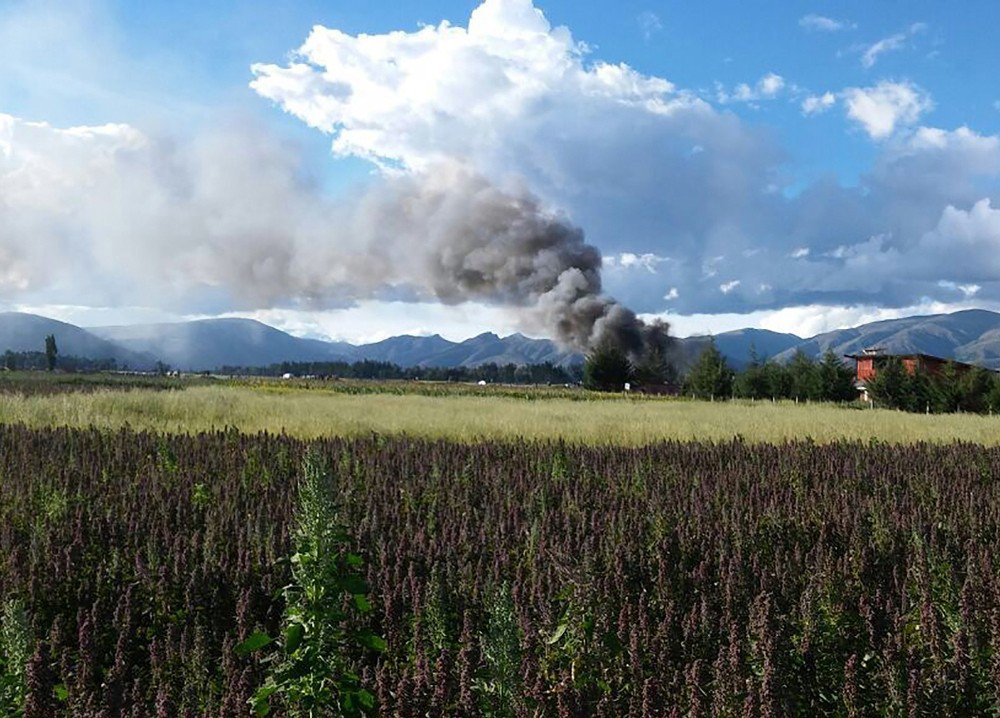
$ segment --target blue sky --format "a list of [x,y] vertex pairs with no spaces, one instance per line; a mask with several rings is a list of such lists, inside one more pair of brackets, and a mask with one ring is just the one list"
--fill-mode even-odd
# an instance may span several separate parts
[[[463,162],[498,183],[516,181],[583,228],[606,257],[605,287],[642,312],[665,315],[685,334],[752,324],[802,333],[912,311],[1000,305],[1000,277],[977,255],[990,256],[1000,227],[991,211],[997,194],[1000,90],[992,78],[1000,53],[984,28],[996,27],[1000,11],[995,2],[933,3],[537,2],[558,53],[561,27],[585,46],[575,80],[546,75],[572,54],[527,59],[511,56],[492,64],[399,55],[419,73],[431,66],[451,75],[525,66],[545,77],[546,90],[503,121],[416,122],[356,104],[323,114],[301,104],[305,93],[314,107],[328,89],[288,85],[294,64],[307,65],[313,78],[343,70],[322,63],[344,51],[369,65],[370,77],[344,73],[344,82],[378,84],[383,78],[353,36],[416,32],[423,24],[465,28],[479,3],[194,2],[13,1],[0,6],[0,114],[60,130],[81,126],[126,125],[166,146],[203,146],[202,138],[246,126],[287,150],[295,171],[324,203],[353,195],[384,177],[373,161],[414,173],[442,156]],[[0,290],[8,306],[44,308],[67,318],[95,322],[231,313],[258,316],[300,333],[364,340],[403,331],[467,335],[489,327],[502,332],[522,328],[509,311],[474,301],[445,309],[423,296],[408,304],[371,290],[351,302],[303,302],[300,286],[264,305],[241,299],[211,270],[197,286],[140,293],[134,267],[98,282],[106,293],[33,268],[29,252],[0,230],[0,252],[7,241],[11,278]],[[504,113],[487,83],[473,91],[456,80],[457,89],[438,86],[412,103],[433,118],[466,102]],[[634,92],[617,76],[607,105],[570,95],[595,77],[598,64],[627,65],[638,77],[671,83],[667,93],[651,85]],[[131,210],[111,206],[89,234],[52,230],[97,275],[115,272],[93,247],[106,242],[108,218]],[[36,171],[72,173],[29,145],[11,144]],[[316,26],[342,31],[349,40],[318,36],[313,57],[293,56]],[[507,11],[527,0],[494,0],[493,25],[523,21]],[[129,251],[141,253],[146,219],[130,219]],[[652,100],[678,104],[654,117],[643,109]],[[332,139],[353,133],[357,140],[331,153]],[[946,266],[958,242],[969,259]],[[8,179],[24,176],[23,166],[9,160]],[[431,41],[446,49],[450,36],[435,31]],[[48,142],[22,130],[17,142]],[[17,215],[25,226],[37,227],[38,217]],[[362,128],[374,127],[379,138],[362,137]],[[169,277],[192,274],[190,262]]]
[[[567,25],[577,37],[593,47],[593,57],[628,64],[644,73],[666,77],[681,86],[712,91],[718,81],[730,87],[773,72],[814,91],[868,83],[880,77],[913,79],[931,92],[937,104],[930,118],[942,126],[968,125],[988,134],[998,130],[1000,90],[992,77],[1000,52],[984,29],[1000,23],[1000,6],[987,2],[964,3],[962,12],[939,2],[878,3],[562,2],[557,0],[539,5],[554,25]],[[24,117],[43,118],[57,125],[163,120],[161,104],[175,102],[210,111],[222,106],[255,113],[303,141],[320,147],[326,143],[294,122],[285,122],[247,88],[251,63],[280,60],[300,44],[315,24],[335,27],[352,34],[389,32],[447,20],[463,25],[477,2],[365,3],[329,2],[8,2],[0,12],[9,15],[37,15],[51,20],[53,40],[78,47],[61,49],[41,42],[34,53],[23,53],[20,47],[0,48],[4,67],[17,66],[20,73],[0,78],[4,111]],[[872,162],[873,149],[860,133],[846,132],[836,116],[803,123],[794,102],[754,109],[735,108],[742,116],[777,133],[798,172],[806,176],[833,171],[849,183]],[[142,74],[122,70],[98,75],[72,67],[72,53],[90,43],[87,37],[65,37],[74,31],[102,36],[93,52],[125,63],[138,62]],[[928,28],[866,70],[860,63],[860,48],[901,32],[916,22]],[[805,31],[799,21],[812,14],[843,21],[845,28],[837,32]],[[44,81],[49,72],[94,85],[92,89],[72,89]],[[333,175],[346,171],[342,163],[326,162],[323,170]]]

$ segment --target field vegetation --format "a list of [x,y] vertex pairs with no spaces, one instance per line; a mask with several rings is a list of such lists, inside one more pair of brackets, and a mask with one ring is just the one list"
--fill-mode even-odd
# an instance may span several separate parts
[[[55,426],[96,427],[114,430],[125,427],[175,433],[232,428],[247,432],[269,431],[308,438],[326,435],[363,436],[372,433],[470,441],[488,438],[564,439],[575,443],[637,445],[668,439],[717,441],[740,437],[750,441],[780,442],[806,438],[821,442],[849,439],[897,442],[965,440],[988,444],[1000,444],[1000,417],[967,414],[925,415],[836,404],[739,400],[714,402],[590,392],[571,388],[484,387],[444,384],[257,380],[189,385],[182,380],[165,378],[153,388],[114,389],[84,384],[85,391],[0,392],[0,423],[21,423],[35,427]],[[180,385],[183,391],[163,391]]]
[[157,390],[173,390],[197,386],[203,386],[213,383],[207,377],[195,376],[187,376],[182,379],[152,374],[135,374],[111,372],[92,372],[0,371],[0,394],[11,394],[28,396],[91,392],[101,390],[111,390],[124,391],[136,389]]
[[970,445],[664,443],[638,448],[520,442],[459,443],[405,438],[322,439],[306,443],[289,437],[222,432],[188,436],[0,426],[0,593],[4,601],[0,643],[0,716],[246,717],[251,703],[278,716],[329,716],[369,711],[386,717],[577,716],[648,718],[672,716],[988,716],[1000,708],[1000,573],[997,562],[1000,449]]

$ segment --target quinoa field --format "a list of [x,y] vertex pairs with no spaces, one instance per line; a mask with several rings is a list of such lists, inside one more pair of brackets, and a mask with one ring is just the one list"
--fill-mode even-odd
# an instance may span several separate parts
[[[284,435],[227,431],[187,434],[0,426],[0,716],[173,717],[273,715],[486,716],[630,716],[987,716],[1000,711],[1000,449],[971,444],[661,442],[639,447],[589,446],[558,441],[492,440],[473,442],[378,436],[303,440]],[[334,683],[311,680],[324,672],[338,676]]]

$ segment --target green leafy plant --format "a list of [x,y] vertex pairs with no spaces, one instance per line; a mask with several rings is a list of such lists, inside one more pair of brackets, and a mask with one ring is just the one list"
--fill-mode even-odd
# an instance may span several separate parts
[[198,508],[206,508],[211,502],[211,493],[207,486],[204,482],[198,482],[193,485],[191,499],[193,505]]
[[24,715],[24,704],[27,690],[26,683],[26,666],[32,650],[32,643],[27,616],[23,603],[17,599],[9,599],[3,603],[2,612],[0,616],[0,718],[19,718]]
[[509,585],[504,583],[490,593],[486,602],[486,629],[481,637],[482,669],[474,684],[475,689],[481,696],[481,715],[493,718],[511,718],[515,715],[521,692],[518,672],[521,659],[521,636],[518,628],[516,611]]
[[363,561],[359,555],[351,551],[352,538],[339,519],[332,478],[317,453],[310,453],[304,461],[302,482],[299,490],[294,553],[291,557],[292,581],[284,590],[286,604],[283,633],[279,640],[260,632],[253,633],[235,649],[242,656],[273,645],[278,648],[266,659],[271,665],[269,675],[250,701],[257,715],[267,715],[272,707],[271,700],[280,700],[286,716],[320,718],[363,715],[375,709],[374,695],[364,688],[352,665],[352,656],[360,650],[385,651],[385,641],[368,627],[358,627],[358,619],[372,611],[366,595],[368,590],[361,572]]

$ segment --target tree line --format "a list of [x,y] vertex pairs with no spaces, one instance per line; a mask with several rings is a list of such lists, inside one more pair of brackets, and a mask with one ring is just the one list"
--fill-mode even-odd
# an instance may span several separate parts
[[637,361],[633,362],[621,347],[610,341],[603,341],[586,358],[583,368],[582,378],[584,386],[589,389],[599,391],[624,391],[626,384],[635,384],[639,386],[664,386],[673,389],[679,386],[680,376],[675,362],[671,360],[669,346],[651,345]]
[[914,412],[941,413],[960,412],[983,413],[1000,411],[1000,375],[980,367],[964,369],[953,362],[948,362],[940,372],[934,373],[918,370],[910,374],[897,357],[889,357],[879,366],[875,377],[867,382],[868,391],[875,403],[880,406]]
[[40,351],[25,351],[15,352],[7,349],[0,358],[0,365],[4,370],[13,371],[52,371],[57,368],[66,372],[86,372],[115,371],[127,367],[120,366],[114,358],[94,359],[69,355],[56,355]]
[[760,358],[752,349],[749,363],[741,372],[732,369],[713,341],[710,341],[687,374],[683,386],[684,394],[703,399],[724,399],[733,398],[811,401],[848,402],[857,398],[857,392],[854,386],[855,372],[832,351],[828,351],[817,361],[798,351],[787,364]]
[[[847,402],[858,399],[854,370],[843,362],[837,354],[829,350],[817,361],[798,351],[786,364],[761,359],[752,352],[749,364],[741,371],[734,371],[711,341],[685,377],[682,389],[685,394],[702,399],[740,398],[809,401]],[[865,384],[875,406],[915,412],[938,413],[965,412],[982,413],[1000,411],[1000,375],[980,367],[964,369],[954,362],[947,362],[942,371],[934,373],[919,369],[910,374],[898,357],[887,357],[879,365],[875,376]]]
[[[57,365],[59,354],[56,338],[52,333],[44,337],[44,351],[29,351],[15,352],[8,349],[3,356],[3,368],[7,370],[41,370],[54,371]],[[88,370],[101,370],[106,360],[95,361],[76,357],[64,357],[62,364],[71,366],[73,371],[85,371],[77,367],[103,364],[98,368],[93,368]]]
[[856,393],[853,384],[854,372],[843,364],[835,354],[829,352],[818,362],[799,352],[790,362],[783,364],[759,358],[752,349],[750,363],[741,371],[734,370],[712,340],[708,344],[688,370],[682,375],[666,350],[654,346],[634,364],[619,348],[606,344],[601,345],[588,356],[584,366],[584,385],[592,390],[622,391],[627,383],[636,388],[663,386],[676,393],[707,400],[738,398],[763,399],[785,399],[840,402],[854,400]]
[[471,367],[404,367],[391,362],[370,360],[351,362],[341,361],[307,362],[282,362],[263,367],[245,367],[225,366],[218,369],[220,373],[239,376],[282,376],[289,374],[302,377],[306,376],[385,380],[413,380],[459,382],[479,382],[514,384],[571,384],[581,382],[582,370],[579,365],[562,366],[548,362],[524,365],[487,363]]

